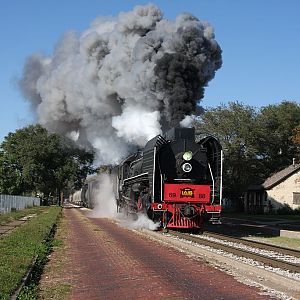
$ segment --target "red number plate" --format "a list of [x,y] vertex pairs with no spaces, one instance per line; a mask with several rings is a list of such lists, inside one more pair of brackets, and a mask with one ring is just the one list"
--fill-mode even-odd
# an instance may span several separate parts
[[209,203],[210,201],[210,186],[208,185],[203,185],[181,184],[165,184],[164,187],[164,200],[166,201],[179,202],[194,202]]

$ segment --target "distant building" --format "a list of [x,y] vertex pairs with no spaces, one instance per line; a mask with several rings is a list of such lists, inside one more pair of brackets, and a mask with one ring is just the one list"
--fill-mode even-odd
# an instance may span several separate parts
[[293,209],[300,208],[300,164],[294,164],[274,174],[270,177],[261,185],[256,185],[250,186],[244,196],[244,204],[245,212],[252,213],[263,213],[276,212],[280,208],[286,205]]

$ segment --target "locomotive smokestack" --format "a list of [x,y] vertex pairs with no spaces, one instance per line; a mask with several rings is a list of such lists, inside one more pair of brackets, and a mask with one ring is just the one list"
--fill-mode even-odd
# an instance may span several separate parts
[[33,54],[26,62],[20,84],[23,94],[32,103],[40,123],[49,130],[73,138],[78,144],[95,149],[100,163],[105,164],[116,163],[131,150],[133,146],[143,146],[147,140],[160,133],[164,128],[173,126],[195,111],[197,102],[203,97],[205,87],[221,66],[221,49],[215,40],[212,27],[189,14],[180,14],[175,21],[164,20],[162,11],[154,5],[136,6],[131,12],[122,13],[116,18],[97,18],[88,29],[79,36],[72,32],[66,33],[57,46],[51,58]]

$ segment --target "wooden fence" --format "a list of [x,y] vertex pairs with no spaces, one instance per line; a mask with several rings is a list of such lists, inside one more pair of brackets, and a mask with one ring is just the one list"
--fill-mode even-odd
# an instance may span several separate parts
[[17,196],[9,195],[0,195],[0,214],[8,213],[12,211],[13,210],[19,210],[27,208],[25,207],[40,206],[40,198],[34,197]]

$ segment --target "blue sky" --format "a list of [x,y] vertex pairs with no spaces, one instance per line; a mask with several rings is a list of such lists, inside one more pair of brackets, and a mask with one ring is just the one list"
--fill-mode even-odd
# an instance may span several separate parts
[[[208,21],[215,29],[216,38],[223,51],[223,65],[206,89],[205,96],[201,103],[204,106],[215,106],[230,101],[237,100],[252,106],[259,107],[279,103],[283,100],[291,100],[300,103],[300,1],[296,0],[246,0],[163,0],[150,2],[159,6],[167,19],[174,19],[180,12],[191,12],[201,20]],[[0,67],[0,99],[1,103],[0,128],[0,143],[7,134],[34,122],[34,117],[30,111],[29,105],[22,97],[16,86],[16,80],[21,74],[26,57],[34,53],[42,53],[46,55],[50,55],[61,36],[67,31],[74,30],[80,33],[89,27],[90,23],[98,16],[103,15],[117,16],[120,11],[129,11],[136,5],[149,3],[149,1],[83,0],[53,0],[49,1],[31,0],[1,0],[0,5],[0,24],[1,44]]]

